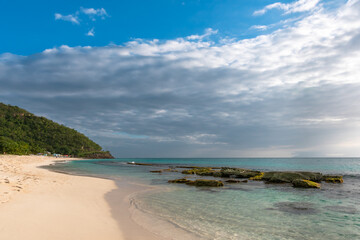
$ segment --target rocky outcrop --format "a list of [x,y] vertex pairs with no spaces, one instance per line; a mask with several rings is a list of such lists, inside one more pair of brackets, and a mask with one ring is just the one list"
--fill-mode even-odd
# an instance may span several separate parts
[[298,188],[320,188],[321,186],[321,184],[308,180],[300,179],[296,179],[292,181],[293,187]]
[[199,179],[196,179],[198,180],[188,182],[185,184],[190,185],[201,187],[205,186],[212,187],[220,187],[224,186],[223,182],[218,180]]
[[168,183],[187,183],[192,181],[184,178],[180,178],[182,179],[169,180]]
[[212,176],[215,171],[210,168],[200,167],[196,167],[198,168],[194,168],[187,170],[182,171],[183,174],[194,174],[204,176]]
[[[248,181],[249,180],[241,181],[235,179],[238,178],[245,178],[254,181],[263,181],[267,183],[291,183],[294,187],[313,188],[320,188],[320,182],[323,181],[330,183],[343,183],[343,177],[339,175],[324,175],[318,172],[292,171],[280,171],[262,172],[248,169],[238,168],[222,167],[222,168],[190,166],[177,166],[176,168],[187,168],[180,173],[185,174],[190,174],[204,176],[209,176],[217,178],[233,178],[224,182],[228,183],[236,183]],[[189,185],[201,186],[205,185],[212,186],[212,184],[222,186],[223,182],[216,180],[211,180],[201,179],[193,181],[184,178],[182,179],[170,180],[169,183],[185,183]],[[150,171],[153,172],[160,173],[166,171],[177,171],[174,167],[168,169],[156,170]],[[131,162],[127,164],[142,165],[155,165],[153,164]]]
[[216,174],[212,176],[214,176],[216,175],[220,177],[226,177],[243,178],[247,178],[254,177],[259,174],[260,174],[260,171],[248,170],[250,169],[234,168],[224,167]]
[[337,175],[324,175],[322,180],[328,183],[343,183],[343,176]]
[[241,183],[246,183],[249,181],[247,180],[242,180],[231,179],[224,181],[227,183],[238,183],[243,182]]
[[219,187],[224,186],[223,182],[218,180],[199,179],[193,181],[183,178],[181,179],[170,180],[167,182],[172,183],[183,183],[189,185],[200,187]]
[[269,183],[291,183],[295,180],[299,179],[308,180],[315,182],[321,182],[323,176],[321,173],[313,172],[282,172],[279,171],[275,172],[265,172],[261,179]]

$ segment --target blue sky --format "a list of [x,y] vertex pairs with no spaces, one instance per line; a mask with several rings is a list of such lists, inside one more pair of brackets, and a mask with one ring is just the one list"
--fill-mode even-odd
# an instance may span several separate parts
[[[43,51],[45,49],[63,45],[74,46],[105,46],[111,44],[121,44],[135,38],[150,39],[172,39],[201,33],[207,28],[219,29],[219,36],[239,39],[252,37],[264,33],[250,27],[254,25],[268,25],[290,17],[282,15],[280,10],[269,11],[265,16],[253,16],[253,12],[272,2],[267,0],[166,0],[146,1],[142,0],[124,1],[26,1],[13,0],[15,1],[1,1],[0,20],[2,35],[0,42],[0,53],[9,52],[15,54],[28,55]],[[80,10],[80,8],[95,9],[104,9],[108,15],[103,18],[96,16],[94,21]],[[55,20],[54,14],[58,13],[64,15],[76,15],[76,11],[78,13],[79,25],[68,21]],[[86,35],[93,27],[95,34],[91,37]],[[282,3],[292,2],[288,0]]]
[[32,1],[2,1],[0,9],[0,102],[16,105],[82,132],[118,157],[342,157],[360,156],[360,42],[360,0],[291,0],[287,1],[265,0],[179,1],[158,1]]

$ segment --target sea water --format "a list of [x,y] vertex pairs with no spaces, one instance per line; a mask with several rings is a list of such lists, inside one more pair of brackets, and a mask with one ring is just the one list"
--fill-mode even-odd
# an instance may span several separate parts
[[[135,195],[132,200],[137,209],[142,212],[203,239],[271,239],[317,239],[337,240],[346,239],[360,239],[360,158],[284,158],[272,159],[268,158],[250,159],[172,159],[126,159],[74,161],[53,165],[51,169],[74,174],[108,178],[116,180],[122,179],[152,186],[154,190]],[[296,189],[287,184],[267,184],[253,180],[246,183],[227,184],[223,187],[219,188],[196,187],[178,184],[168,184],[168,180],[184,177],[180,172],[151,173],[149,171],[178,166],[203,166],[218,167],[222,166],[246,168],[263,171],[312,171],[327,174],[340,174],[344,176],[344,184],[322,183],[322,189]],[[128,162],[149,163],[156,164],[149,166],[129,165]],[[175,236],[171,236],[175,239],[182,239]]]

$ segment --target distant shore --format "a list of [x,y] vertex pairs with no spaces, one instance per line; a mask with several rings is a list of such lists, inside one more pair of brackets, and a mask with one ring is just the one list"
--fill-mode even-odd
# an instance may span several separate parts
[[0,155],[0,238],[9,240],[18,239],[36,240],[79,239],[96,240],[100,239],[113,240],[157,240],[162,238],[147,231],[131,220],[129,208],[128,196],[137,191],[134,186],[128,185],[119,188],[114,181],[110,180],[88,177],[70,175],[52,172],[38,167],[51,164],[56,161],[71,160],[82,160],[73,158],[61,158],[38,156]]

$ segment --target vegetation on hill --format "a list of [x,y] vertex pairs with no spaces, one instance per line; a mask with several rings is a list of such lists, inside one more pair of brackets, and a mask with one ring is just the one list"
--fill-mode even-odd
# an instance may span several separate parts
[[0,103],[0,153],[15,154],[32,154],[50,152],[65,155],[70,155],[78,157],[91,158],[113,158],[110,153],[102,150],[101,146],[100,146],[82,134],[73,129],[64,126],[47,119],[44,117],[39,117],[21,108]]

